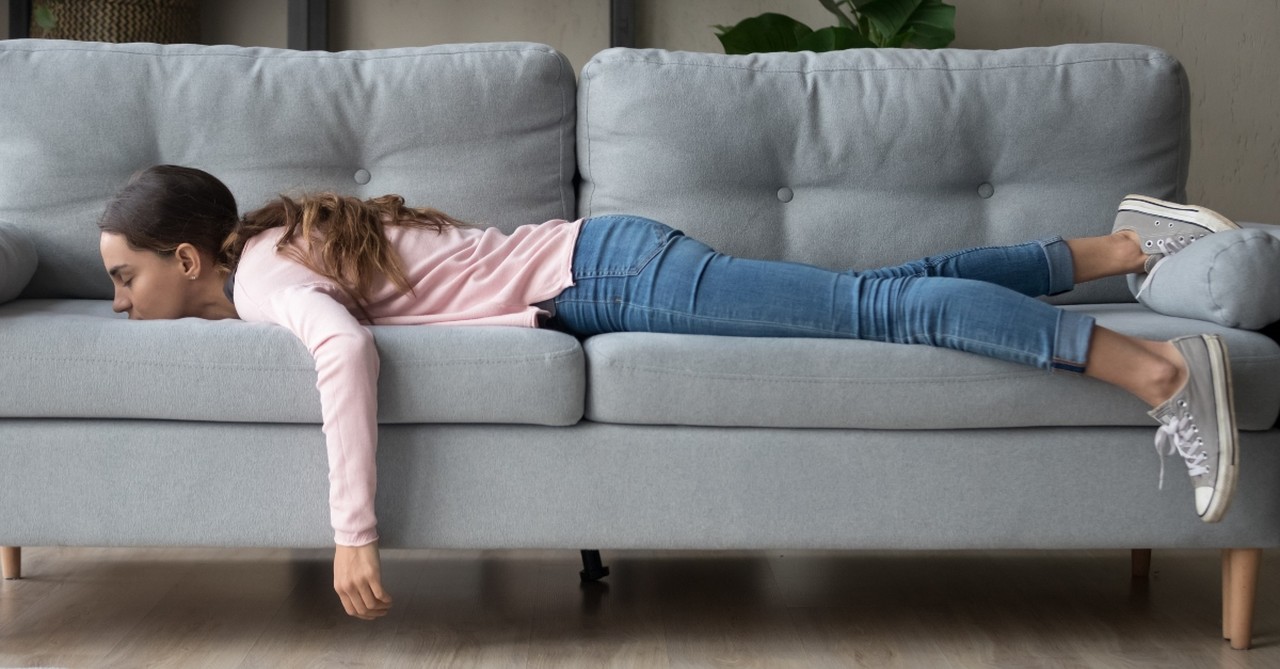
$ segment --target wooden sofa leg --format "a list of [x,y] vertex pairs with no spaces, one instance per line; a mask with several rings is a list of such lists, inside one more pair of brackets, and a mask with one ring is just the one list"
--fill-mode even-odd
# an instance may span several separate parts
[[4,579],[19,579],[21,576],[21,547],[0,546],[0,571]]
[[1223,548],[1222,553],[1222,635],[1224,640],[1231,641],[1231,550]]
[[1143,579],[1148,578],[1150,569],[1152,549],[1131,549],[1131,570],[1132,578],[1139,579]]
[[1261,549],[1228,549],[1223,551],[1223,623],[1224,637],[1230,641],[1233,649],[1248,649],[1251,643],[1252,623],[1258,572],[1261,554]]

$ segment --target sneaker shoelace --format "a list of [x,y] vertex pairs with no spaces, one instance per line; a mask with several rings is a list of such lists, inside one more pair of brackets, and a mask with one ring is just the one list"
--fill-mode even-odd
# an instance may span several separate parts
[[1183,237],[1168,237],[1158,241],[1160,258],[1147,274],[1143,280],[1134,298],[1140,297],[1150,283],[1155,274],[1163,264],[1172,254],[1185,248],[1194,240]]
[[[1179,416],[1167,418],[1157,430],[1155,438],[1155,448],[1160,457],[1160,470],[1159,487],[1162,491],[1165,467],[1164,456],[1176,453],[1184,458],[1190,477],[1209,473],[1209,469],[1203,463],[1209,458],[1202,448],[1203,443],[1198,434],[1198,429],[1189,413],[1183,412]],[[1167,453],[1162,449],[1168,448]]]

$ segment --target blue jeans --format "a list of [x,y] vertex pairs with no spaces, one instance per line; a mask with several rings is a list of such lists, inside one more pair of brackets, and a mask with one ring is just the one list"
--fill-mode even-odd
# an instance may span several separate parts
[[935,255],[896,266],[866,271],[834,271],[802,263],[737,258],[714,251],[707,245],[657,221],[631,216],[601,216],[585,220],[571,261],[574,284],[554,298],[554,313],[545,326],[580,336],[622,331],[638,331],[736,336],[848,338],[946,347],[1042,368],[1084,372],[1094,317],[1060,309],[1033,297],[1063,293],[1074,287],[1074,269],[1069,249],[1061,237],[1010,246],[973,248]]

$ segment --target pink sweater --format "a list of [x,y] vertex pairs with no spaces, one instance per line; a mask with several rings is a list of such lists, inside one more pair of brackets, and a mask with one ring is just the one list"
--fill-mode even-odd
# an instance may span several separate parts
[[[375,515],[378,357],[370,331],[362,324],[360,311],[336,284],[274,251],[283,228],[262,232],[247,242],[234,277],[234,303],[241,319],[281,324],[301,339],[315,360],[329,465],[331,521],[337,545],[360,546],[378,539]],[[537,327],[537,316],[549,313],[532,305],[554,297],[572,284],[571,259],[582,221],[556,220],[521,226],[508,235],[498,229],[448,228],[442,234],[430,229],[389,226],[386,235],[400,254],[408,281],[416,293],[402,294],[385,278],[375,283],[367,308],[374,325],[399,324],[498,325]]]

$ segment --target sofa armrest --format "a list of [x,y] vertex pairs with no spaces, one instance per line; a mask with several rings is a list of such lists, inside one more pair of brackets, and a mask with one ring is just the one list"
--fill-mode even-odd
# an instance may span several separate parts
[[0,221],[0,304],[13,300],[20,294],[27,285],[36,270],[37,256],[35,246],[23,231],[16,226]]

